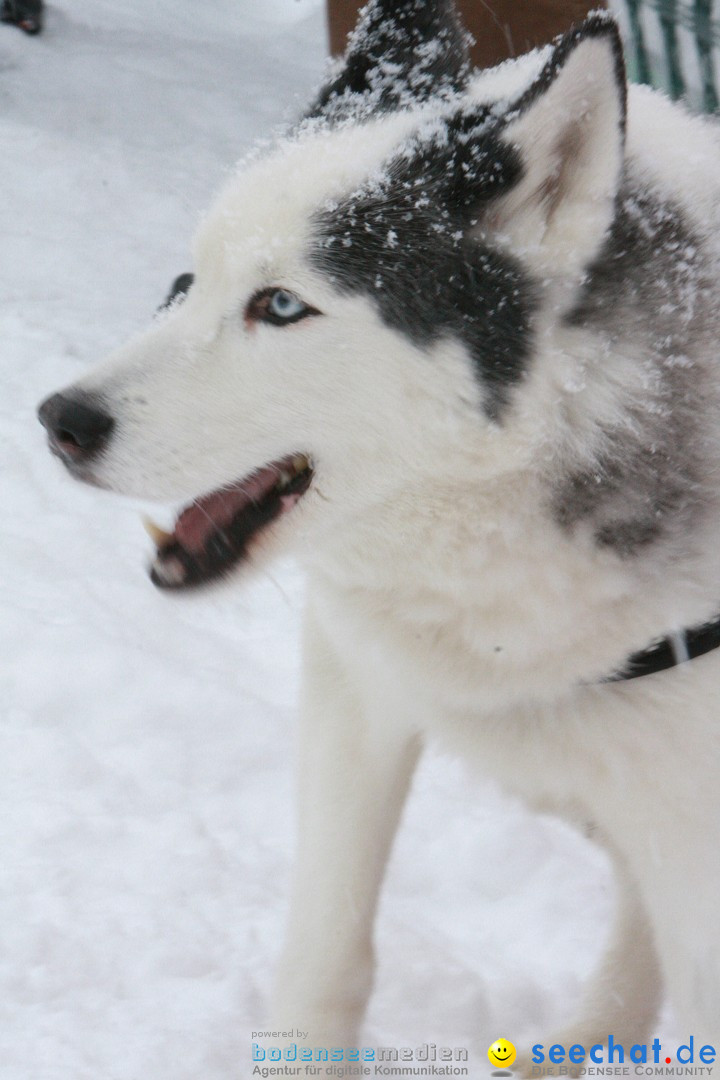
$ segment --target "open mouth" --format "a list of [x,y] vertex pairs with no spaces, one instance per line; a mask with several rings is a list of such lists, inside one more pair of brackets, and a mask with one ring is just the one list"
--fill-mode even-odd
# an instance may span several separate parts
[[310,486],[313,475],[312,463],[306,455],[294,454],[264,466],[240,481],[197,498],[178,515],[172,534],[163,530],[147,518],[144,525],[158,548],[149,576],[155,585],[164,589],[180,589],[207,583],[227,574],[247,553],[250,543],[275,520],[293,508]]

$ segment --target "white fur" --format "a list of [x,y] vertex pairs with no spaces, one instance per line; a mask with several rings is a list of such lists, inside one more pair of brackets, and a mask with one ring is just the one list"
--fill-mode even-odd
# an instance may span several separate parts
[[[526,165],[525,175],[503,203],[494,227],[507,238],[513,251],[523,254],[542,274],[577,281],[577,276],[597,252],[613,216],[613,205],[623,158],[622,146],[616,134],[623,117],[613,74],[614,59],[604,40],[589,41],[571,54],[562,73],[536,101],[507,126],[506,139],[520,148]],[[598,143],[605,147],[602,156],[597,153]]]
[[[384,867],[421,743],[439,739],[533,804],[596,823],[626,882],[612,951],[566,1044],[602,1042],[609,1034],[635,1043],[649,1037],[659,999],[659,967],[683,1031],[701,1041],[717,1040],[720,1014],[720,751],[715,714],[720,653],[654,676],[610,685],[598,681],[657,636],[715,616],[720,590],[720,507],[712,502],[707,524],[658,557],[625,559],[555,525],[547,506],[547,479],[560,459],[591,460],[601,426],[619,419],[621,398],[647,402],[653,392],[632,342],[612,353],[559,317],[609,224],[621,158],[609,52],[597,39],[577,49],[564,76],[508,132],[532,165],[494,226],[517,256],[547,267],[548,286],[536,358],[502,425],[482,418],[483,394],[461,345],[445,340],[426,352],[385,326],[367,299],[339,294],[308,262],[309,216],[381,169],[389,154],[432,115],[432,106],[333,130],[315,127],[294,137],[235,177],[201,227],[196,247],[198,279],[187,300],[80,385],[101,395],[117,421],[117,433],[95,472],[112,489],[163,500],[194,498],[291,451],[311,452],[318,470],[307,496],[268,533],[267,550],[292,542],[309,575],[300,771],[300,845],[288,934],[277,980],[274,1022],[307,1028],[318,1043],[353,1045],[372,984],[372,924]],[[631,91],[627,153],[648,185],[678,199],[704,235],[717,233],[720,154],[710,129],[653,94]],[[244,325],[243,306],[257,289],[275,284],[292,290],[324,314],[286,328]],[[519,79],[520,68],[479,77],[468,94],[476,102]],[[550,171],[561,189],[551,207],[534,197]],[[575,159],[563,160],[565,129],[581,119]],[[720,452],[715,434],[708,437],[708,469],[718,475]]]

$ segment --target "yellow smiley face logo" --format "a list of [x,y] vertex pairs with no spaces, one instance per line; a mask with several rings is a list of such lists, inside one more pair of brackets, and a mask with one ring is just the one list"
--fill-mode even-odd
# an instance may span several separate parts
[[516,1049],[514,1045],[506,1039],[501,1038],[495,1041],[488,1049],[488,1059],[492,1065],[502,1068],[509,1068],[514,1062],[516,1058]]

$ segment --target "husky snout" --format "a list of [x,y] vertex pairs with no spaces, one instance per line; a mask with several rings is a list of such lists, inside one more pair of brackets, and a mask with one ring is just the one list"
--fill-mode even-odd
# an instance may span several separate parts
[[115,426],[115,421],[105,410],[104,406],[95,398],[88,396],[71,396],[61,393],[56,393],[44,401],[38,411],[38,418],[47,431],[50,450],[60,458],[70,471],[81,476],[89,462],[93,461],[105,449]]

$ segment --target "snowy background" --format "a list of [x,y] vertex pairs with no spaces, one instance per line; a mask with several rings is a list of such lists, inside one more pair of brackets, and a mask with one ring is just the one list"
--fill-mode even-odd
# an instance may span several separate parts
[[[226,1080],[249,1077],[250,1032],[265,1023],[270,975],[279,947],[293,846],[292,797],[300,574],[288,563],[250,587],[177,600],[154,590],[144,571],[149,552],[135,504],[74,484],[47,452],[34,412],[39,399],[75,378],[148,320],[176,273],[188,269],[189,240],[198,215],[234,162],[255,139],[298,110],[321,75],[327,45],[321,0],[93,0],[59,0],[48,9],[46,33],[37,40],[0,26],[0,390],[3,516],[0,535],[0,1080]],[[363,1043],[467,1045],[479,1076],[487,1074],[486,1047],[500,1035],[522,1047],[568,1018],[601,945],[613,896],[603,860],[589,845],[552,821],[534,819],[494,790],[479,790],[453,762],[432,757],[421,769],[391,866],[378,929],[381,968]]]

